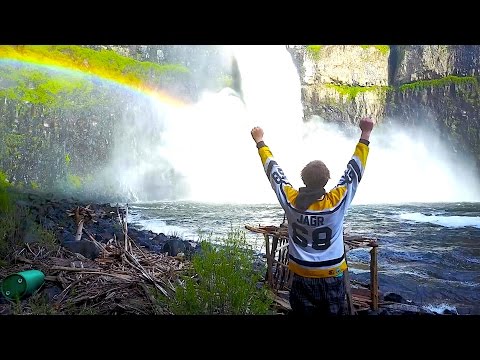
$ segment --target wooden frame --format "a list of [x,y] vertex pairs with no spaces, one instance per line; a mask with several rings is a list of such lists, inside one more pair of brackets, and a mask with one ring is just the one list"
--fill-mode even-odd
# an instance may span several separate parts
[[[264,234],[267,268],[265,279],[269,286],[276,294],[290,290],[293,278],[293,274],[288,268],[288,234],[286,228],[271,226],[257,227],[245,226],[248,230]],[[379,296],[377,255],[378,253],[376,239],[354,236],[344,235],[345,249],[347,253],[352,248],[366,247],[370,248],[370,287],[369,296],[366,298],[364,293],[356,289],[352,289],[348,269],[344,273],[344,277],[346,285],[347,299],[350,314],[356,314],[355,305],[362,310],[367,306],[376,311],[379,307]]]

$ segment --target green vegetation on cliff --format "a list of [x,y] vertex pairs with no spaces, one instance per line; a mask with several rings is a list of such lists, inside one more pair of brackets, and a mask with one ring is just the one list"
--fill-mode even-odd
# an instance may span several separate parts
[[311,57],[314,60],[318,60],[320,55],[320,51],[322,47],[322,45],[308,45],[306,49],[307,55]]
[[68,76],[68,77],[58,73],[50,73],[28,66],[21,69],[13,69],[12,67],[4,65],[0,67],[0,77],[11,86],[0,89],[0,96],[10,100],[19,101],[18,108],[22,102],[27,104],[40,105],[48,109],[65,109],[88,108],[100,104],[102,99],[97,96],[91,96],[94,89],[93,83],[84,78]]
[[388,54],[390,50],[390,46],[388,45],[359,45],[364,49],[366,49],[370,47],[373,47],[380,51],[382,55],[386,55]]
[[[124,85],[137,88],[159,82],[161,86],[172,82],[175,76],[183,76],[189,73],[188,69],[182,65],[172,64],[161,65],[149,62],[144,62],[122,56],[111,50],[103,50],[99,51],[79,46],[56,45],[38,46],[0,46],[0,78],[2,82],[0,89],[0,97],[30,104],[40,105],[49,109],[67,109],[71,110],[86,109],[101,105],[108,106],[111,95],[110,83],[105,81],[100,82],[96,79],[100,78]],[[2,59],[20,61],[20,67],[18,62],[2,61]]]
[[128,80],[134,81],[146,81],[153,78],[160,78],[168,73],[187,73],[190,71],[185,66],[174,64],[165,64],[161,65],[156,63],[140,61],[127,57],[122,56],[111,50],[107,50],[103,49],[99,51],[80,46],[70,45],[24,45],[20,46],[0,46],[0,59],[4,58],[36,63],[45,64],[71,69],[76,69],[82,72],[95,75],[106,78],[119,80],[120,78],[124,83]]
[[326,87],[334,89],[340,94],[347,97],[348,100],[354,100],[359,93],[370,92],[379,92],[388,91],[392,88],[388,86],[355,86],[343,85],[329,84],[325,84]]
[[431,87],[437,87],[455,84],[461,85],[462,84],[471,84],[478,88],[478,82],[477,78],[472,76],[462,77],[450,75],[443,78],[427,80],[418,81],[401,85],[399,88],[400,91],[417,90],[426,88]]
[[80,46],[57,45],[19,46],[1,45],[0,50],[0,165],[9,180],[17,187],[39,188],[48,190],[59,182],[65,182],[67,189],[85,188],[87,175],[92,172],[90,164],[98,164],[109,156],[115,127],[133,103],[137,106],[148,99],[139,98],[137,90],[152,90],[157,87],[165,91],[161,97],[175,102],[175,98],[168,99],[167,93],[177,93],[183,90],[190,80],[191,75],[187,67],[181,65],[144,62],[122,56],[111,50],[95,50]]

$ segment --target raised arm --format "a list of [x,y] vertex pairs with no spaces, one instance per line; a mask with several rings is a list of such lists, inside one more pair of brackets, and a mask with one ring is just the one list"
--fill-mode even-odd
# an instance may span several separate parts
[[272,153],[268,147],[264,142],[263,139],[264,132],[262,128],[258,127],[254,127],[251,131],[252,138],[255,142],[266,174],[272,187],[276,194],[281,206],[286,208],[290,198],[295,191],[285,176],[283,171],[274,159]]
[[347,186],[347,199],[346,197],[347,206],[351,203],[361,180],[364,172],[369,151],[369,138],[374,126],[374,121],[369,118],[364,118],[360,120],[359,126],[362,132],[359,141],[356,146],[353,156],[347,165],[347,168],[336,186]]

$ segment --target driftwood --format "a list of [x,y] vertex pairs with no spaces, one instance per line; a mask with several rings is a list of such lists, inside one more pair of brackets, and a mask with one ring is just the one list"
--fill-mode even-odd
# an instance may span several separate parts
[[[40,270],[46,275],[44,288],[58,285],[62,291],[51,299],[54,308],[60,313],[78,313],[78,308],[87,309],[93,313],[108,314],[126,313],[131,314],[169,314],[169,310],[154,298],[158,297],[171,298],[175,295],[175,284],[182,272],[189,268],[190,262],[180,257],[173,257],[162,254],[151,253],[141,248],[128,236],[127,217],[120,218],[124,232],[123,241],[118,241],[115,237],[106,244],[97,242],[93,236],[83,227],[83,233],[87,234],[88,239],[99,246],[101,253],[97,259],[91,260],[73,253],[62,247],[48,249],[37,243],[24,244],[12,253],[16,264],[8,268],[0,268],[0,279],[12,272],[34,269]],[[78,214],[79,224],[84,219],[90,221],[95,215],[88,207],[84,208],[79,207],[68,214],[74,218]],[[77,308],[76,312],[72,307]]]
[[77,206],[74,210],[70,210],[67,214],[69,216],[74,218],[77,229],[75,239],[77,241],[81,240],[83,227],[85,222],[92,220],[95,213],[94,210],[90,209],[90,205],[85,206],[87,207],[81,207]]

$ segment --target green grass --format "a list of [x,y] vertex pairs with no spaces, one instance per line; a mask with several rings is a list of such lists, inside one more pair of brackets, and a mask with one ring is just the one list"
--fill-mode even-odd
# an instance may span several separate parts
[[216,314],[244,315],[251,314],[272,314],[271,307],[272,301],[268,295],[268,290],[263,286],[258,286],[259,282],[263,275],[255,270],[253,266],[255,256],[253,250],[247,243],[244,231],[231,231],[225,238],[221,240],[219,245],[215,246],[209,241],[205,240],[201,242],[201,253],[194,256],[192,260],[193,266],[190,273],[185,276],[182,285],[177,287],[175,298],[170,305],[171,310],[174,314],[193,315],[201,314],[205,315]]
[[26,234],[32,238],[37,240],[39,244],[49,250],[54,250],[58,248],[59,243],[54,232],[45,229],[33,220],[28,209],[15,204],[16,201],[22,197],[18,194],[19,187],[11,185],[7,180],[5,174],[0,171],[0,260],[4,263],[8,259],[11,252],[16,246],[20,244]]
[[471,84],[478,88],[478,82],[477,78],[472,76],[462,77],[451,75],[439,79],[423,80],[401,85],[399,88],[400,91],[415,90],[423,89],[430,87],[437,87],[449,85],[454,84]]
[[28,306],[32,315],[54,315],[58,314],[58,312],[49,301],[47,296],[44,294],[36,293],[31,296],[28,301]]

